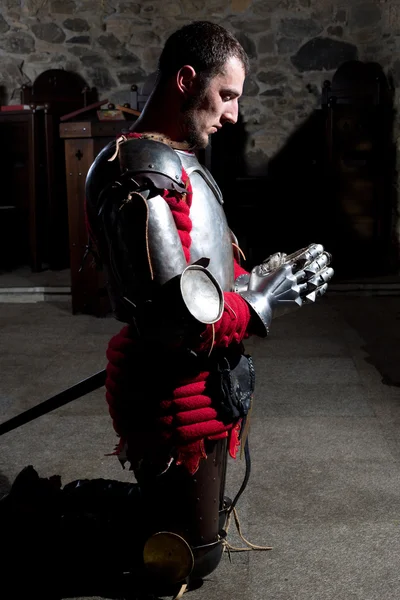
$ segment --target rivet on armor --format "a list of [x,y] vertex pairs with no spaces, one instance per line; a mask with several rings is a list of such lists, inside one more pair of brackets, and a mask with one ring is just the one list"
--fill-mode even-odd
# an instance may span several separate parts
[[216,480],[215,476],[213,479],[214,483]]
[[149,164],[149,168],[152,169],[154,168],[154,165],[153,164]]
[[196,501],[199,502],[200,500],[200,498],[196,498]]

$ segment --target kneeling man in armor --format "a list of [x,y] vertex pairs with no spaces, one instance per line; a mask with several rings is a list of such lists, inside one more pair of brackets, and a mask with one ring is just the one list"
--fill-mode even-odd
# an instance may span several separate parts
[[87,177],[87,222],[93,248],[107,274],[109,293],[115,317],[126,325],[110,342],[107,352],[107,401],[119,442],[116,452],[122,463],[128,463],[137,480],[142,498],[141,540],[144,564],[160,580],[176,583],[207,575],[217,567],[224,549],[226,521],[236,503],[224,495],[227,456],[235,457],[241,444],[248,459],[247,420],[254,390],[254,369],[251,357],[245,353],[243,342],[249,335],[267,336],[274,318],[322,296],[334,271],[329,267],[330,257],[319,244],[313,244],[290,256],[279,252],[248,272],[240,265],[240,249],[225,217],[221,192],[211,174],[199,161],[196,154],[225,123],[237,123],[238,104],[249,67],[248,57],[236,38],[221,26],[207,22],[195,22],[173,33],[166,43],[159,60],[157,82],[140,116],[130,129],[104,148],[93,163]]

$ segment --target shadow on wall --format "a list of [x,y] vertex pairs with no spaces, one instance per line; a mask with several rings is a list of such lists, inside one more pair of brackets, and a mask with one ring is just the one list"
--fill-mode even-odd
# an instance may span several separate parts
[[[216,155],[213,167],[223,190],[226,201],[225,208],[230,225],[237,236],[247,258],[247,268],[253,266],[275,251],[291,252],[316,240],[316,228],[320,229],[322,221],[322,207],[323,180],[321,158],[324,141],[322,110],[316,110],[310,116],[289,138],[282,150],[266,163],[257,165],[258,176],[250,176],[246,174],[246,164],[243,152],[247,136],[241,118],[235,126],[224,129],[218,134],[225,137],[213,144],[213,156]],[[235,149],[236,154],[232,156],[232,150],[226,152],[226,148]]]
[[321,108],[314,111],[289,138],[282,149],[265,164],[257,165],[257,176],[247,176],[244,154],[247,136],[242,119],[233,127],[226,127],[213,140],[212,169],[223,190],[226,201],[225,207],[231,227],[235,232],[248,259],[247,268],[253,266],[273,252],[282,251],[289,253],[312,242],[323,243],[334,255],[336,274],[342,276],[381,275],[396,271],[398,251],[394,236],[394,220],[397,210],[397,194],[396,149],[393,140],[393,87],[378,64],[349,61],[338,69],[331,82],[324,84]]
[[11,487],[11,485],[7,477],[0,472],[0,499],[4,497],[9,491]]

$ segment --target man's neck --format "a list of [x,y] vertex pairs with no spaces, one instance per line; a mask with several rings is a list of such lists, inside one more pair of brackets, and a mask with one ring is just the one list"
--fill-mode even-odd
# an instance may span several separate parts
[[140,134],[146,131],[156,131],[173,139],[177,137],[177,124],[174,123],[176,111],[176,107],[169,107],[168,97],[164,96],[161,91],[156,88],[150,95],[140,116],[130,129]]
[[143,133],[154,132],[180,143],[185,142],[184,136],[180,130],[178,117],[179,115],[179,107],[174,103],[168,100],[168,95],[163,93],[156,88],[150,96],[140,116],[130,129],[137,133]]

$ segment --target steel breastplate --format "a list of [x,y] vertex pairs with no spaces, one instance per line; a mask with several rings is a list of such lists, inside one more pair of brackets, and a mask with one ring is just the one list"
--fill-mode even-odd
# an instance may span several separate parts
[[210,259],[209,269],[224,291],[232,291],[234,282],[233,252],[231,232],[228,226],[225,214],[222,205],[223,201],[221,191],[209,172],[199,162],[195,155],[182,151],[175,150],[180,157],[183,167],[189,176],[193,191],[193,196],[190,214],[192,222],[190,256],[191,263],[205,256]]

